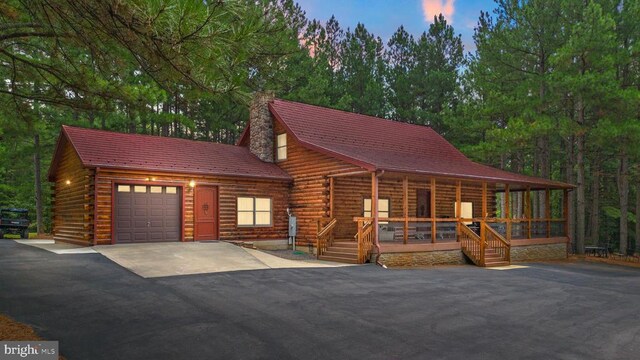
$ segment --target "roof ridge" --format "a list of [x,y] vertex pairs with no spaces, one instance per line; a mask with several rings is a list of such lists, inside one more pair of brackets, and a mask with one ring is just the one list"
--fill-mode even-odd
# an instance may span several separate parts
[[147,138],[160,139],[167,139],[184,141],[218,145],[236,147],[236,145],[217,142],[213,141],[192,139],[182,138],[170,136],[164,136],[148,134],[137,134],[126,133],[118,131],[112,130],[89,128],[79,126],[67,125],[61,125],[65,129],[76,129],[81,131],[98,132],[111,134],[115,134],[133,137]]
[[327,110],[340,112],[351,115],[356,115],[366,117],[377,120],[391,123],[403,126],[412,127],[417,127],[423,129],[428,129],[432,131],[437,133],[430,125],[418,124],[414,124],[398,120],[389,119],[376,116],[343,110],[329,107],[325,106],[311,104],[295,101],[277,98],[273,101],[280,101],[308,106],[325,109]]

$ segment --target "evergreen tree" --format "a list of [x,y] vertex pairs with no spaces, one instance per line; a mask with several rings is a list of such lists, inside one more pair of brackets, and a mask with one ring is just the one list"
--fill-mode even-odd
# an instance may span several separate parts
[[368,32],[363,24],[358,24],[353,32],[347,30],[344,40],[341,45],[341,61],[338,80],[343,93],[337,104],[339,108],[358,113],[384,117],[386,112],[384,80],[386,69],[386,65],[383,58],[384,50],[381,39]]
[[387,80],[388,88],[387,95],[387,99],[390,109],[390,117],[394,120],[415,123],[416,119],[416,109],[415,86],[412,81],[412,75],[416,66],[415,48],[416,46],[414,38],[405,30],[403,26],[400,26],[388,42],[385,58],[388,65]]

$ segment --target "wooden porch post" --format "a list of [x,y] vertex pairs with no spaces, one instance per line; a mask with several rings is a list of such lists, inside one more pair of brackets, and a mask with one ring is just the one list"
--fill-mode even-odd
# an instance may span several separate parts
[[329,181],[330,188],[329,191],[329,218],[333,220],[334,214],[334,178],[330,176]]
[[485,247],[484,247],[486,236],[486,229],[487,207],[487,183],[483,181],[482,184],[482,219],[480,229],[480,240],[481,238],[480,246],[480,260],[482,264],[484,264],[485,258],[484,253],[485,255]]
[[372,181],[371,212],[373,219],[373,228],[372,230],[374,234],[374,240],[376,244],[378,241],[378,228],[379,224],[378,201],[378,177],[376,176],[376,172],[372,172]]
[[431,196],[430,203],[432,223],[431,233],[432,237],[432,243],[436,243],[436,219],[437,215],[436,208],[436,182],[435,178],[431,178],[430,187],[430,192]]
[[546,225],[546,230],[547,238],[551,238],[551,214],[550,193],[550,188],[546,188],[545,191],[545,211]]
[[531,228],[532,224],[531,217],[532,217],[531,210],[531,202],[530,191],[530,187],[526,187],[525,200],[525,213],[527,220],[528,225],[527,229],[527,238],[531,240]]
[[510,193],[509,184],[505,184],[505,191],[504,202],[505,202],[504,206],[506,221],[506,239],[510,241],[511,239],[511,227],[510,200]]
[[456,216],[457,220],[456,225],[456,239],[459,241],[461,218],[462,218],[461,209],[461,181],[457,181],[456,184]]
[[486,182],[482,182],[482,222],[486,221],[487,215],[487,207],[488,209],[487,200],[487,184]]
[[403,240],[404,244],[407,244],[408,240],[408,229],[409,223],[408,216],[409,218],[408,199],[408,191],[409,185],[408,180],[408,176],[404,176],[403,181],[403,209],[404,223]]
[[[330,220],[329,221],[334,218],[334,179],[332,176],[329,180],[329,216]],[[330,237],[330,241],[333,245],[334,239],[334,231],[331,231]]]

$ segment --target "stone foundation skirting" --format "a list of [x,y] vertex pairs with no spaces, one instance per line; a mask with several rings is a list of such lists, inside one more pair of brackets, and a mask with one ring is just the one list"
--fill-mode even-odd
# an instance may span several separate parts
[[390,267],[404,267],[421,266],[444,265],[450,265],[465,264],[466,262],[461,251],[459,250],[450,250],[446,251],[414,252],[408,252],[404,253],[400,252],[390,253],[382,253],[379,260],[384,264]]
[[567,247],[566,243],[557,243],[553,244],[546,244],[522,246],[512,246],[510,252],[512,262],[521,262],[547,260],[561,260],[567,258]]

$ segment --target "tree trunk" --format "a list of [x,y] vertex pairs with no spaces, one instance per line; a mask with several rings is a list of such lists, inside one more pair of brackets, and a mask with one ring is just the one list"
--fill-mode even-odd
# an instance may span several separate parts
[[636,184],[636,253],[640,253],[640,179]]
[[37,233],[39,234],[43,233],[43,200],[42,195],[41,172],[41,153],[39,133],[34,134],[34,153],[33,157],[34,163],[34,184],[36,207],[36,223]]
[[136,124],[135,120],[132,115],[131,109],[130,109],[128,105],[126,108],[126,111],[129,123],[129,133],[134,134],[136,134],[137,130],[136,128]]
[[[511,208],[512,210],[510,214],[512,218],[522,218],[521,213],[522,215],[522,191],[512,192],[511,193],[510,199],[511,203]],[[519,155],[513,156],[511,170],[516,173],[523,173],[523,161]]]
[[[585,238],[585,159],[585,135],[581,131],[576,137],[577,146],[576,159],[577,176],[576,187],[576,196],[577,200],[576,207],[576,250],[577,254],[584,254]],[[579,99],[577,113],[579,125],[583,125],[585,117],[585,110],[581,99]]]
[[618,172],[618,177],[617,182],[618,186],[620,209],[620,220],[619,224],[620,228],[619,252],[624,254],[627,252],[628,244],[628,211],[629,189],[629,169],[628,162],[629,158],[624,148],[623,149],[620,158],[620,166]]
[[[538,176],[542,178],[549,179],[550,177],[549,141],[548,137],[540,137],[537,142],[538,142],[537,146],[539,154],[538,163]],[[546,207],[546,193],[543,191],[538,191],[537,194],[538,200],[536,203],[536,212],[540,218],[546,217],[544,215]]]
[[[534,191],[532,194],[532,200],[531,204],[532,208],[532,215],[534,219],[540,218],[540,211],[539,200],[538,191]],[[540,176],[539,155],[539,151],[537,151],[533,158],[533,172],[535,176]],[[537,141],[535,147],[537,150]]]
[[[565,165],[566,179],[567,183],[572,184],[574,183],[574,139],[571,135],[566,141],[566,161]],[[568,223],[568,235],[571,241],[574,246],[573,247],[575,250],[575,232],[576,228],[575,217],[575,195],[573,190],[568,193],[568,214],[566,214]]]
[[599,245],[599,204],[600,182],[600,174],[599,163],[594,163],[592,170],[591,200],[590,223],[590,234],[589,238],[592,245]]
[[147,115],[143,112],[140,113],[141,130],[140,134],[147,134]]
[[[167,122],[166,117],[161,127],[161,136],[165,137],[169,136],[169,125]],[[166,114],[171,112],[169,102],[165,101],[162,106],[162,112]]]

